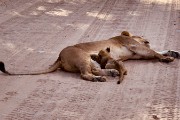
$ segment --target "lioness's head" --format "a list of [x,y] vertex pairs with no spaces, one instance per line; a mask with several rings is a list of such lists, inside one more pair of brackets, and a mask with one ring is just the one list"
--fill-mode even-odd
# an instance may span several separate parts
[[142,37],[138,36],[134,36],[127,31],[124,31],[120,34],[123,36],[127,36],[132,38],[141,44],[145,45],[146,47],[150,47],[149,42],[150,41],[148,41]]

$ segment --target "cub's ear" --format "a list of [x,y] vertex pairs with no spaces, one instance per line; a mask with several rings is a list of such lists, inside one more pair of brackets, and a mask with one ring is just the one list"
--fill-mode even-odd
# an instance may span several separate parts
[[124,31],[120,34],[123,36],[127,36],[131,37],[132,36],[128,31]]
[[110,53],[110,47],[108,47],[107,46],[106,51]]

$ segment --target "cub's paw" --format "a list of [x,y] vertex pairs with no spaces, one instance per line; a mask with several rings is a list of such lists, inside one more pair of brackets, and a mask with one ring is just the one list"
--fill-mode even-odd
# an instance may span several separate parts
[[123,75],[127,75],[127,70],[125,69],[123,73]]
[[100,76],[95,76],[97,77],[94,77],[92,81],[95,82],[106,82],[106,77],[102,76],[104,77]]
[[120,84],[122,82],[119,80],[118,79],[117,84]]
[[118,73],[120,72],[114,69],[110,69],[108,72],[109,76],[115,77],[121,75]]
[[117,83],[118,84],[122,83],[122,82],[124,78],[124,76],[118,80]]

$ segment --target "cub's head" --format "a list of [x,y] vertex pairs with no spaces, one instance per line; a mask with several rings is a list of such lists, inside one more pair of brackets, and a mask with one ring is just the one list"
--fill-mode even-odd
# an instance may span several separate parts
[[92,54],[90,55],[92,60],[97,61],[95,62],[99,63],[100,67],[103,69],[105,69],[105,67],[109,59],[112,59],[110,53],[110,48],[109,47],[104,50],[100,50],[98,54]]
[[110,48],[109,47],[105,49],[107,50],[100,50],[98,54],[99,63],[101,67],[101,69],[105,69],[105,67],[109,59],[112,59],[110,53]]
[[106,58],[110,58],[111,57],[110,54],[110,48],[108,47],[104,50],[100,50],[98,54],[100,60],[101,59]]
[[144,45],[149,48],[150,47],[149,42],[150,41],[148,41],[142,37],[138,36],[134,36],[127,31],[123,31],[121,34],[121,36],[127,36],[132,38],[136,41],[143,45]]

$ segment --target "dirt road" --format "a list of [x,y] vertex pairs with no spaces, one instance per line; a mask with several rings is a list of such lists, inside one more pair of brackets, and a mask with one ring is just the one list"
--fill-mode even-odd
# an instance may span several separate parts
[[[24,70],[26,71],[44,69],[53,63],[57,58],[59,53],[64,47],[78,43],[103,39],[107,39],[118,34],[123,30],[127,30],[136,35],[143,36],[149,40],[153,49],[159,51],[170,49],[180,51],[180,0],[13,0],[0,0],[0,60],[5,62],[8,70],[17,72]],[[174,62],[167,64],[154,61],[135,61],[124,62],[128,72],[128,74],[122,84],[116,85],[117,78],[109,77],[107,82],[103,83],[94,83],[81,80],[78,74],[69,73],[58,71],[50,74],[35,76],[7,76],[0,73],[0,120],[160,120],[180,120],[180,60],[175,60]]]

